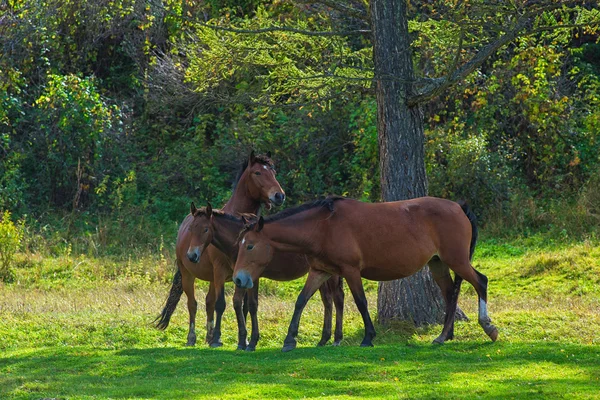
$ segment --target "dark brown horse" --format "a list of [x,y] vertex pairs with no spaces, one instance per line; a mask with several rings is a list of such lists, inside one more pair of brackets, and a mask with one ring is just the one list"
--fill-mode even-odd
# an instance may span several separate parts
[[[165,306],[158,320],[157,327],[162,330],[167,327],[182,293],[186,292],[189,315],[189,331],[187,341],[187,346],[192,346],[196,343],[195,324],[195,317],[197,309],[197,304],[194,294],[194,282],[196,278],[211,282],[206,298],[207,328],[207,334],[206,339],[213,348],[221,345],[220,337],[220,326],[222,315],[225,309],[224,288],[225,277],[219,274],[215,275],[214,271],[222,271],[221,264],[228,264],[228,258],[213,246],[209,246],[203,253],[188,254],[191,236],[189,228],[193,220],[193,215],[189,214],[179,227],[176,246],[176,261],[178,269],[174,277],[172,286]],[[256,156],[253,151],[247,161],[243,164],[232,196],[222,209],[229,213],[256,213],[259,209],[262,202],[270,209],[271,204],[280,205],[284,202],[285,194],[275,176],[275,169],[269,153],[265,156]],[[215,308],[217,313],[216,325],[214,321]],[[213,335],[214,328],[219,335]]]
[[[426,197],[403,201],[373,204],[335,197],[289,209],[247,226],[240,244],[233,279],[239,287],[250,287],[273,257],[274,253],[282,251],[301,253],[318,258],[322,263],[311,268],[307,281],[297,300],[294,314],[284,344],[284,351],[295,349],[300,316],[307,301],[324,281],[333,274],[338,274],[345,278],[364,321],[365,333],[361,346],[371,346],[375,331],[369,315],[361,277],[379,281],[392,280],[410,276],[428,264],[446,300],[446,316],[442,333],[434,342],[440,343],[453,338],[455,312],[461,283],[463,278],[473,285],[479,296],[479,324],[494,342],[498,334],[487,313],[487,278],[472,267],[470,261],[476,243],[477,231],[474,215],[468,207],[448,200]],[[450,268],[455,272],[455,281],[450,274]]]
[[[187,255],[200,253],[211,243],[224,254],[229,256],[229,264],[220,264],[225,270],[221,272],[229,281],[233,273],[233,267],[238,251],[238,237],[246,222],[245,218],[256,219],[254,215],[243,215],[239,217],[226,213],[221,210],[213,210],[210,204],[204,208],[197,209],[192,204],[192,211],[194,218],[190,226],[190,245]],[[331,337],[332,319],[332,299],[335,304],[336,310],[336,325],[333,345],[339,345],[342,339],[344,293],[340,276],[333,276],[320,286],[320,291],[325,310],[322,336],[318,346],[325,345]],[[283,252],[275,252],[271,261],[260,272],[258,276],[278,281],[287,281],[297,279],[303,276],[308,272],[311,265],[320,261],[305,255]],[[250,313],[252,320],[252,334],[246,350],[253,351],[259,339],[259,332],[257,314],[258,300],[251,296]],[[242,296],[236,291],[234,298],[234,306],[238,320],[239,340],[238,349],[245,346],[247,333],[245,326],[245,319],[241,314],[239,304]],[[255,294],[258,290],[259,280],[255,279],[252,285]]]

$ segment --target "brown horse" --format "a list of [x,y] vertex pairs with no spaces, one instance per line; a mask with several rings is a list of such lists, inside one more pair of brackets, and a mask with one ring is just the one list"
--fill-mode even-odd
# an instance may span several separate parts
[[[300,316],[307,301],[321,284],[332,274],[338,274],[345,278],[364,321],[365,333],[361,346],[371,346],[375,331],[369,315],[361,277],[379,281],[392,280],[410,276],[428,264],[446,300],[446,315],[443,331],[434,342],[440,343],[453,338],[455,312],[461,283],[463,278],[473,285],[479,296],[479,324],[494,342],[498,334],[487,313],[487,278],[472,267],[470,261],[476,243],[477,231],[474,215],[468,207],[448,200],[426,197],[403,201],[373,204],[337,197],[333,197],[286,210],[247,226],[240,234],[242,238],[232,280],[240,287],[251,287],[263,268],[271,261],[275,252],[283,251],[301,253],[318,258],[322,263],[311,268],[307,281],[297,300],[294,314],[284,344],[283,352],[295,349]],[[455,282],[451,277],[449,269],[455,271]]]
[[[211,244],[229,257],[229,265],[219,264],[227,269],[221,272],[227,279],[231,279],[234,264],[238,251],[238,234],[245,226],[246,218],[257,220],[254,215],[243,214],[239,217],[227,213],[221,210],[213,210],[210,204],[197,210],[192,203],[192,214],[194,218],[190,226],[190,246],[187,254],[195,255]],[[325,311],[322,335],[319,346],[325,345],[331,337],[332,319],[332,299],[335,304],[336,310],[336,325],[333,345],[339,345],[342,339],[344,294],[340,276],[333,276],[319,288]],[[260,272],[258,276],[278,281],[287,281],[297,279],[305,275],[312,263],[319,263],[316,259],[300,254],[281,252],[275,252],[271,261]],[[258,300],[254,299],[250,303],[250,314],[252,318],[252,335],[246,350],[254,351],[259,338],[257,312]],[[239,342],[238,349],[245,346],[247,334],[245,324],[245,318],[241,315],[239,303],[241,298],[237,291],[234,297],[234,305],[238,322]],[[258,290],[259,280],[255,279],[252,286],[255,294]]]
[[[194,294],[194,282],[196,278],[211,282],[206,298],[207,328],[206,341],[213,347],[221,346],[220,335],[213,335],[213,328],[220,334],[220,326],[222,315],[225,309],[224,288],[224,279],[219,275],[215,277],[214,271],[222,270],[221,265],[229,259],[213,246],[208,246],[207,251],[199,252],[195,254],[188,254],[191,237],[190,226],[193,220],[193,215],[189,214],[179,227],[176,245],[176,261],[178,269],[174,277],[172,286],[165,306],[158,320],[157,327],[162,330],[167,327],[182,293],[186,292],[189,315],[189,331],[187,339],[187,346],[192,346],[196,343],[195,324],[195,317],[197,309],[197,304]],[[256,213],[259,209],[262,202],[270,209],[271,204],[282,205],[285,199],[285,194],[275,176],[275,169],[269,153],[265,156],[255,155],[253,151],[241,168],[232,196],[222,209],[230,213]],[[214,321],[215,308],[217,313],[216,325]]]

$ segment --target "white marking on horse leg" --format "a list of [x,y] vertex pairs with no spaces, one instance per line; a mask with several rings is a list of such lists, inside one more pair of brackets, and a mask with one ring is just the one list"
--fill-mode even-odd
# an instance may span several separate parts
[[487,304],[484,300],[480,298],[479,301],[479,321],[490,321],[490,320],[487,309]]

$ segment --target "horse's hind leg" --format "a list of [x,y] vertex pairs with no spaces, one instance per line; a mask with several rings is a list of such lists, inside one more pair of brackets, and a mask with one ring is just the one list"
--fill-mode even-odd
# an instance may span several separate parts
[[358,309],[362,316],[365,328],[365,335],[361,343],[361,347],[373,347],[372,340],[376,335],[375,329],[369,314],[368,309],[367,301],[362,282],[360,272],[358,269],[351,267],[346,267],[343,271],[343,275],[350,289]]
[[478,321],[487,335],[495,342],[498,336],[498,331],[496,327],[491,324],[491,320],[488,314],[487,307],[487,292],[488,278],[473,268],[473,269],[477,275],[481,288],[481,294],[478,290],[479,298],[479,314]]
[[333,300],[328,279],[328,281],[322,284],[319,289],[324,308],[324,318],[323,322],[322,335],[320,340],[317,346],[324,346],[328,342],[331,337],[332,326],[333,312]]
[[459,272],[464,279],[473,285],[479,297],[479,312],[478,321],[486,334],[494,341],[496,341],[498,334],[498,330],[491,322],[487,309],[487,292],[488,278],[470,266],[469,270],[462,273]]
[[441,344],[448,340],[452,340],[454,337],[454,324],[456,312],[458,296],[459,295],[462,278],[457,275],[455,281],[452,280],[448,266],[441,261],[439,257],[436,256],[430,260],[428,264],[433,277],[440,288],[446,303],[446,313],[444,323],[443,331],[433,342]]
[[194,282],[195,278],[182,266],[180,265],[180,270],[182,274],[182,284],[183,290],[187,297],[187,301],[189,316],[189,329],[186,346],[194,346],[196,342],[195,323],[196,314],[197,310],[197,303],[195,299],[194,292]]
[[344,303],[344,299],[343,280],[341,276],[334,276],[327,282],[330,286],[333,294],[333,299],[336,309],[336,325],[334,335],[334,339],[333,346],[339,346],[343,338],[343,325]]

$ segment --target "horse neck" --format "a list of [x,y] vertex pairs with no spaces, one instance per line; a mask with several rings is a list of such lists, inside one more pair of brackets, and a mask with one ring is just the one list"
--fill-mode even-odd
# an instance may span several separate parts
[[305,212],[285,218],[281,220],[265,223],[263,230],[271,242],[273,247],[279,251],[299,253],[305,253],[311,255],[316,255],[320,253],[321,246],[324,234],[323,226],[318,223],[324,220],[320,218],[317,210],[310,210]]
[[257,214],[261,204],[260,199],[252,198],[248,185],[248,174],[244,172],[237,183],[234,191],[231,197],[223,207],[222,211],[232,214],[239,213],[250,213]]
[[213,215],[213,225],[214,227],[212,244],[225,254],[232,256],[237,255],[237,248],[235,245],[237,241],[238,233],[243,229],[243,222],[227,218],[223,216]]

